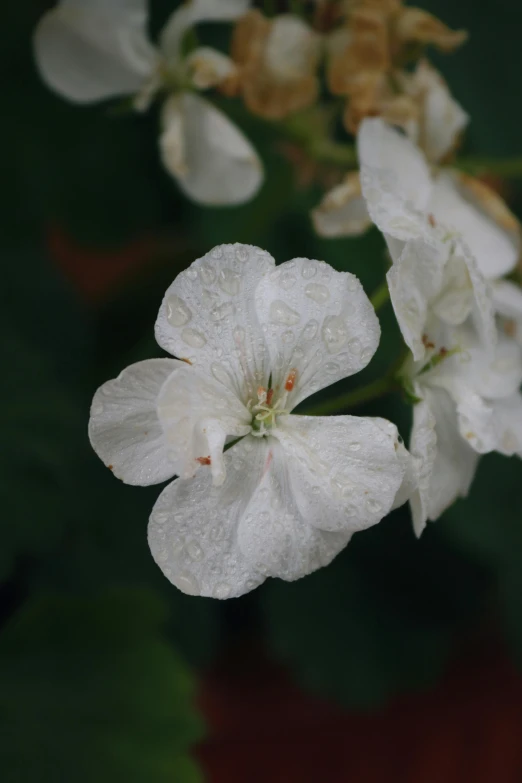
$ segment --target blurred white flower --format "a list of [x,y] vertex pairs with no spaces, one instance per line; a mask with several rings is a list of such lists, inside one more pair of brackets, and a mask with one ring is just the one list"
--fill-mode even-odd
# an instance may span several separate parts
[[259,190],[263,177],[262,166],[257,153],[241,131],[219,110],[194,91],[226,84],[235,75],[235,66],[227,56],[207,47],[199,47],[184,57],[182,46],[184,36],[196,23],[235,20],[248,9],[249,0],[190,0],[174,11],[161,33],[158,48],[152,45],[147,36],[147,0],[63,0],[43,16],[35,31],[34,46],[38,68],[46,84],[67,99],[80,103],[88,103],[124,95],[134,96],[133,106],[143,112],[159,92],[169,94],[162,115],[161,153],[164,164],[186,194],[195,201],[208,205],[237,204],[248,200]]
[[522,457],[522,396],[519,390],[522,379],[522,357],[515,341],[501,333],[493,350],[485,350],[470,324],[451,329],[434,322],[428,327],[425,339],[426,355],[421,362],[409,361],[404,371],[407,388],[416,399],[410,446],[412,456],[417,461],[418,486],[411,499],[414,529],[419,536],[428,520],[435,520],[458,498],[466,495],[474,475],[480,454],[496,451],[508,456],[515,454]]
[[350,236],[357,236],[365,232],[372,224],[361,190],[360,180],[358,172],[349,172],[342,182],[327,192],[320,203],[311,213],[312,222],[317,233],[321,236],[332,238]]
[[495,338],[494,311],[490,288],[486,279],[493,279],[513,268],[518,256],[518,245],[515,237],[470,199],[465,199],[461,192],[462,180],[455,172],[443,171],[433,178],[423,155],[410,140],[378,119],[367,119],[362,125],[358,139],[362,189],[371,218],[385,236],[393,263],[388,275],[391,298],[402,333],[416,360],[422,359],[425,353],[423,338],[429,318],[434,314],[446,325],[460,325],[471,316],[486,345],[492,345]]
[[217,247],[178,276],[165,295],[156,324],[158,345],[181,359],[155,359],[132,365],[97,391],[91,408],[90,439],[97,453],[119,478],[131,484],[148,485],[179,475],[160,495],[150,518],[149,541],[153,556],[167,577],[185,593],[222,598],[238,596],[256,587],[270,575],[292,581],[330,562],[355,532],[378,523],[395,505],[404,502],[413,490],[411,462],[394,425],[384,419],[347,416],[323,417],[289,415],[293,408],[312,393],[361,370],[372,358],[381,336],[377,317],[357,278],[315,260],[295,259],[276,268],[272,256],[256,247],[238,244]]

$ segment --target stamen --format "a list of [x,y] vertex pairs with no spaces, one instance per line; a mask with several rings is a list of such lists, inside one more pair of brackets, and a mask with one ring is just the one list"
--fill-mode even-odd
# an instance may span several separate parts
[[288,374],[285,384],[285,390],[288,392],[292,391],[294,387],[297,375],[297,370],[293,367]]
[[271,407],[274,391],[274,389],[273,388],[269,388],[266,397],[266,404]]
[[205,465],[207,466],[211,465],[211,458],[212,457],[209,456],[205,457],[200,457],[196,458],[196,461],[200,463],[201,465]]

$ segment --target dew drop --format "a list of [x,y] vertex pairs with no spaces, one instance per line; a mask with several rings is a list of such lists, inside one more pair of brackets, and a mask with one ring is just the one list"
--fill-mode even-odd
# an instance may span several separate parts
[[361,360],[366,363],[369,362],[372,357],[374,352],[369,348],[367,347],[362,351],[361,356]]
[[360,355],[362,348],[362,344],[360,338],[354,338],[348,342],[348,349],[352,354],[356,356]]
[[295,359],[300,359],[304,358],[305,354],[303,350],[300,347],[296,347],[294,351],[293,355]]
[[183,592],[189,595],[199,595],[199,585],[194,576],[184,571],[182,571],[175,574],[172,579],[173,583]]
[[220,599],[226,599],[231,593],[231,588],[229,584],[222,582],[224,583],[218,583],[215,588],[213,592],[214,597]]
[[222,246],[216,246],[210,253],[211,257],[212,257],[216,259],[221,259],[223,255],[223,250]]
[[327,287],[320,283],[309,283],[305,288],[305,295],[309,298],[319,304],[324,304],[328,301],[330,297],[330,293]]
[[305,260],[302,265],[301,272],[302,276],[306,279],[310,279],[315,276],[317,270],[317,266],[313,261],[309,260]]
[[213,321],[220,321],[228,317],[233,315],[235,312],[235,308],[232,302],[225,302],[220,305],[215,305],[210,312],[210,316]]
[[239,293],[241,285],[241,275],[228,268],[226,268],[219,271],[219,285],[224,292],[230,295],[236,295]]
[[186,544],[186,551],[188,555],[192,560],[196,561],[200,561],[203,556],[203,551],[200,545],[193,541]]
[[197,279],[198,274],[197,269],[192,266],[186,270],[186,275],[189,279],[193,281]]
[[376,500],[372,499],[368,499],[366,503],[367,508],[371,513],[375,513],[376,514],[380,512],[381,512],[382,508],[380,504]]
[[175,294],[171,294],[167,299],[167,321],[173,326],[177,327],[182,326],[189,322],[192,316],[192,313],[184,301],[180,297]]
[[270,307],[270,318],[273,322],[283,324],[288,326],[297,324],[300,320],[301,316],[284,302],[280,300],[275,300]]
[[226,369],[221,364],[217,363],[213,363],[211,366],[211,370],[212,374],[216,380],[225,385],[228,386],[230,385],[231,381],[230,377]]
[[348,448],[350,451],[355,452],[360,450],[361,446],[360,442],[355,441],[348,444]]
[[242,246],[240,246],[236,248],[236,256],[239,261],[243,263],[247,261],[249,256],[248,249]]
[[304,339],[309,340],[314,339],[317,333],[319,324],[316,320],[310,320],[305,326],[303,331],[303,335]]
[[281,338],[284,343],[288,344],[294,341],[295,337],[295,336],[292,330],[287,330],[282,334]]
[[204,289],[201,296],[203,305],[209,308],[213,306],[218,302],[220,297],[217,292],[208,289]]
[[199,332],[195,330],[190,328],[185,328],[181,334],[182,339],[189,345],[194,348],[202,348],[206,343],[206,338]]
[[215,278],[215,270],[210,266],[202,265],[199,270],[202,281],[204,285],[210,285],[214,282]]
[[347,287],[350,292],[353,292],[357,290],[359,286],[358,280],[354,277],[350,277]]
[[332,316],[327,317],[323,322],[322,333],[323,340],[329,353],[334,354],[340,351],[342,347],[347,343],[348,335],[346,324],[340,316]]
[[338,363],[333,362],[329,362],[324,366],[324,370],[328,373],[332,374],[338,372],[340,368]]

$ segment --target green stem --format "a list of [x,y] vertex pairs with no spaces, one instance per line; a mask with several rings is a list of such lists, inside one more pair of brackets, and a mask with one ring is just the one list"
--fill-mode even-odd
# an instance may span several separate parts
[[388,285],[386,279],[382,283],[374,292],[370,298],[371,303],[373,306],[376,313],[383,305],[387,303],[390,297]]
[[522,157],[506,158],[485,158],[473,156],[465,156],[455,161],[455,167],[469,174],[477,176],[488,174],[496,175],[507,178],[522,178]]
[[318,403],[302,412],[305,415],[326,415],[345,410],[381,397],[393,391],[397,388],[396,380],[390,374],[385,376],[357,389],[334,398]]

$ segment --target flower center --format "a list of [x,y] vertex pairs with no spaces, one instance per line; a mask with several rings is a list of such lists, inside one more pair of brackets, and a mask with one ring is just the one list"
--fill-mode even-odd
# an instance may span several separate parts
[[297,373],[296,370],[290,370],[286,379],[283,392],[275,399],[275,389],[269,386],[268,390],[260,386],[257,390],[257,402],[250,400],[247,405],[252,414],[252,435],[259,437],[266,436],[276,423],[277,416],[287,414],[291,411],[286,408],[286,405],[289,393],[293,390]]

